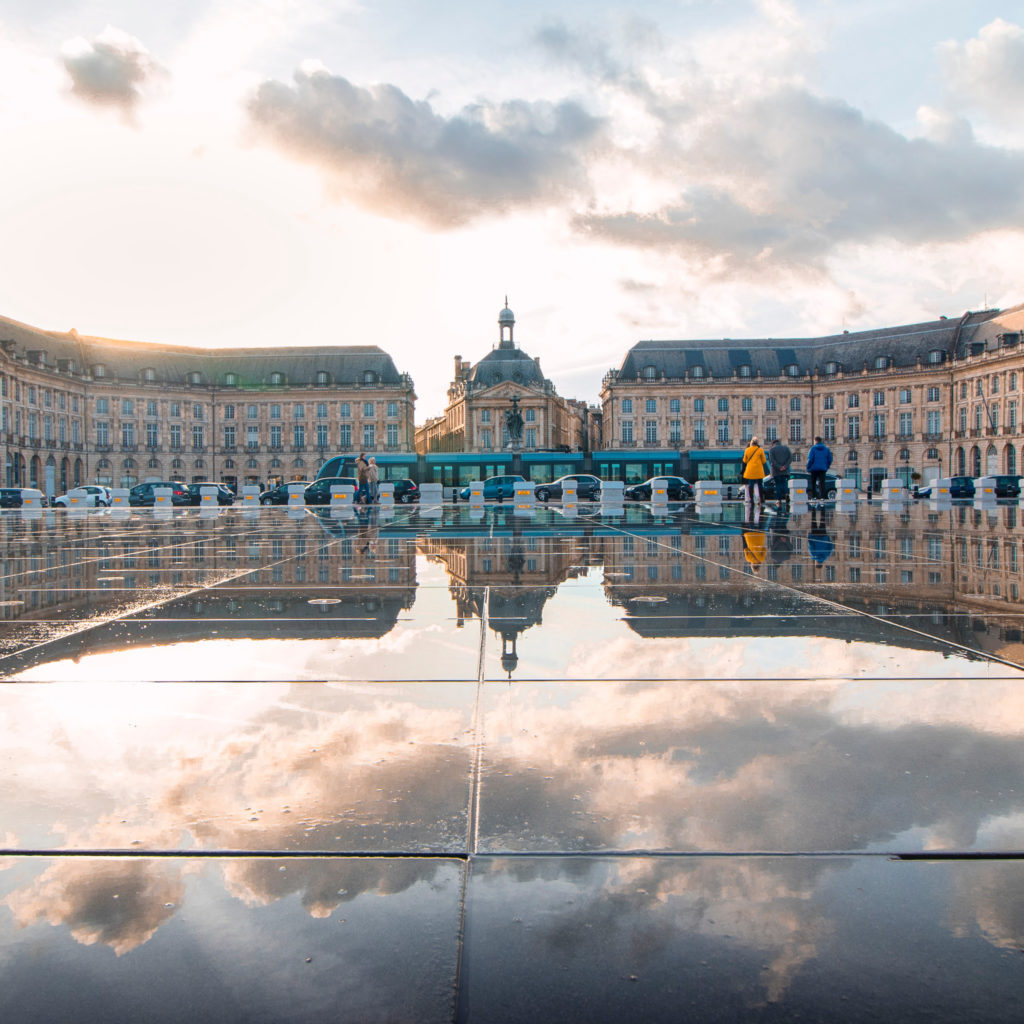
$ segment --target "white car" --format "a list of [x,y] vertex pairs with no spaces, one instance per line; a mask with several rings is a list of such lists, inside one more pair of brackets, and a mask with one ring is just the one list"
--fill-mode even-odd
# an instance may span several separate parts
[[88,494],[95,496],[95,502],[97,506],[109,507],[111,503],[111,493],[108,487],[98,485],[84,485],[80,487],[73,488],[71,492],[55,497],[53,501],[53,507],[70,507],[70,499],[69,494],[73,493],[77,495]]

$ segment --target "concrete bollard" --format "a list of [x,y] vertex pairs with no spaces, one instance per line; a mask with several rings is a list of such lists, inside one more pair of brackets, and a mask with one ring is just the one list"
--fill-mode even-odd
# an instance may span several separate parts
[[514,488],[513,501],[515,514],[527,514],[532,515],[537,503],[533,485],[528,482],[523,483],[517,483]]
[[32,488],[21,488],[22,509],[43,509],[45,500],[43,493],[40,489]]
[[602,481],[600,497],[602,515],[624,515],[624,482],[615,480]]
[[[483,481],[471,481],[469,485],[469,504],[471,508],[482,508],[484,505]],[[421,502],[423,500],[421,494]]]
[[218,504],[218,489],[213,486],[204,486],[200,488],[200,507],[207,507],[212,506],[216,507]]
[[67,493],[68,501],[67,507],[69,511],[94,507],[96,503],[96,496],[93,494],[83,489],[75,488]]
[[390,481],[379,482],[378,489],[378,501],[381,507],[390,506],[393,510],[395,502],[394,493],[394,483]]
[[697,506],[703,509],[713,509],[720,508],[722,504],[723,486],[722,482],[717,480],[698,480],[694,485],[694,499]]
[[244,485],[242,489],[242,505],[247,508],[252,507],[259,507],[260,488],[255,485]]
[[652,479],[651,490],[651,498],[652,508],[656,507],[660,509],[667,509],[668,499],[668,480],[661,477]]
[[443,503],[443,487],[441,483],[420,483],[419,490],[420,494],[419,513],[420,517],[437,517],[441,515]]
[[290,508],[305,507],[305,497],[304,495],[306,484],[300,483],[289,483],[287,487],[288,497],[287,506]]
[[[172,489],[165,487],[157,487],[153,489],[154,501],[154,509],[165,509],[170,510],[173,504],[172,499]],[[112,504],[114,503],[112,498]]]

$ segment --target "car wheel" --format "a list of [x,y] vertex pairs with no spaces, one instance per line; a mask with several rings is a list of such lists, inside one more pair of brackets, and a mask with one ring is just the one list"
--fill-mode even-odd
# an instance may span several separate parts
[[832,488],[827,491],[826,496],[827,500],[835,500],[836,496],[837,496],[837,492],[835,488]]
[[401,503],[406,504],[410,504],[412,501],[412,496],[410,492],[405,492],[407,493],[403,493],[400,499]]
[[262,498],[260,502],[262,506],[267,506],[271,504],[271,503],[270,499],[266,498]]
[[536,496],[537,500],[544,502],[548,501],[550,497],[550,493],[546,488],[541,488],[536,492]]

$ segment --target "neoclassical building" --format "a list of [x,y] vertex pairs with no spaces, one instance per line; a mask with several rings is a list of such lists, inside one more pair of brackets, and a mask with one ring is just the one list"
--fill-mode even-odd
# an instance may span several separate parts
[[453,380],[448,389],[448,403],[443,414],[427,420],[416,432],[416,450],[422,453],[437,451],[491,452],[504,450],[509,442],[504,420],[513,396],[519,398],[519,408],[524,419],[522,449],[586,450],[589,446],[588,410],[586,404],[559,396],[552,382],[543,376],[539,359],[532,357],[516,346],[514,339],[515,317],[507,303],[498,316],[499,344],[476,364],[455,355]]
[[638,342],[628,352],[620,367],[604,376],[601,393],[604,448],[667,448],[690,452],[692,464],[704,449],[736,449],[756,435],[765,443],[781,437],[803,459],[815,435],[821,435],[835,452],[835,469],[866,487],[892,475],[906,480],[956,474],[1017,473],[1021,464],[1024,373],[1024,305],[1001,311],[968,312],[958,318],[815,338]]
[[0,317],[0,437],[6,485],[44,487],[47,467],[52,467],[57,492],[86,481],[126,487],[150,478],[221,481],[237,485],[273,479],[311,479],[327,455],[359,449],[377,453],[412,451],[415,393],[411,377],[398,371],[388,353],[373,345],[219,349],[169,347],[44,331]]

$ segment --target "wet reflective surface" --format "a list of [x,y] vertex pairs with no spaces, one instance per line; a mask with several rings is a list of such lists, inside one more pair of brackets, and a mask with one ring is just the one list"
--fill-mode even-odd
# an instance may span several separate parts
[[51,1020],[63,1013],[104,1020],[789,1020],[1019,1020],[1024,1012],[1024,615],[1020,508],[889,509],[862,503],[852,513],[748,514],[740,504],[700,515],[691,506],[517,510],[411,507],[345,519],[289,509],[0,514],[0,944],[0,978],[22,1020]]

